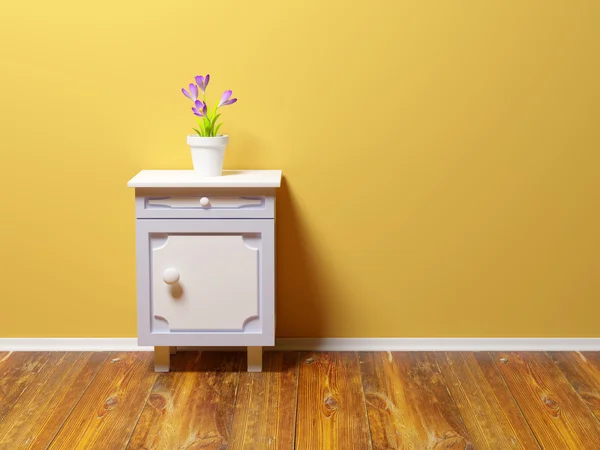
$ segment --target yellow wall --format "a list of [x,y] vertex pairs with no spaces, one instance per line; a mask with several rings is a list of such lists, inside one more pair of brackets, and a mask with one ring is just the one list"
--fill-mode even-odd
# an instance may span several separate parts
[[194,122],[180,89],[197,74],[211,73],[210,98],[230,87],[241,101],[224,112],[224,131],[231,135],[225,168],[282,168],[288,180],[278,203],[278,335],[343,337],[460,336],[599,336],[600,324],[600,3],[596,1],[447,1],[377,0],[360,4],[339,0],[176,1],[45,1],[4,2],[0,16],[0,235],[2,239],[0,277],[0,337],[135,336],[135,315],[133,192],[125,184],[140,169],[192,168],[185,138]]

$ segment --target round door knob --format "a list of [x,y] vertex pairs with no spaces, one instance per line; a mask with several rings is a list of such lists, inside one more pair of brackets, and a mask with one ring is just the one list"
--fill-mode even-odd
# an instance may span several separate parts
[[210,200],[206,197],[202,197],[200,200],[200,205],[203,206],[208,206],[210,204]]
[[178,282],[180,277],[180,275],[177,269],[173,268],[167,268],[163,273],[163,281],[167,284],[174,284]]

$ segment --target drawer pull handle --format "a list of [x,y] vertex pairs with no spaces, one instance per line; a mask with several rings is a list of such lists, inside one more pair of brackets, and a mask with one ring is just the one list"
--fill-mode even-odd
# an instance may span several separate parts
[[163,281],[167,284],[171,285],[176,283],[179,281],[180,275],[177,269],[173,268],[167,268],[163,273]]
[[200,205],[203,206],[209,206],[210,202],[210,200],[206,197],[202,197],[200,200]]

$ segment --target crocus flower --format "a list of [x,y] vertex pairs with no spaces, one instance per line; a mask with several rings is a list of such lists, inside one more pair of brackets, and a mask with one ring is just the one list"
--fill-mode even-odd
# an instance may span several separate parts
[[198,97],[198,88],[199,87],[194,84],[190,84],[189,87],[189,92],[184,88],[182,88],[182,93],[187,97],[193,101],[195,101]]
[[205,94],[206,87],[208,86],[210,78],[210,74],[207,74],[206,77],[198,76],[195,77],[196,82],[202,93]]
[[223,94],[219,103],[218,107],[234,104],[237,100],[237,98],[230,99],[232,92],[231,90],[226,90]]
[[196,106],[192,107],[193,114],[199,117],[205,117],[207,112],[207,104],[200,100],[196,100],[194,105]]

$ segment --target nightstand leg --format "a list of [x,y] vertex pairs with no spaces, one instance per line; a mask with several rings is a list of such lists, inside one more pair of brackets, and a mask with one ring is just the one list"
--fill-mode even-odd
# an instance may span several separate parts
[[170,347],[166,346],[154,346],[154,360],[155,372],[169,372],[170,366]]
[[170,355],[176,355],[177,353],[177,347],[175,346],[171,346],[169,347],[170,349]]
[[248,367],[247,372],[262,372],[262,362],[263,350],[262,346],[248,346],[247,349],[247,357]]

